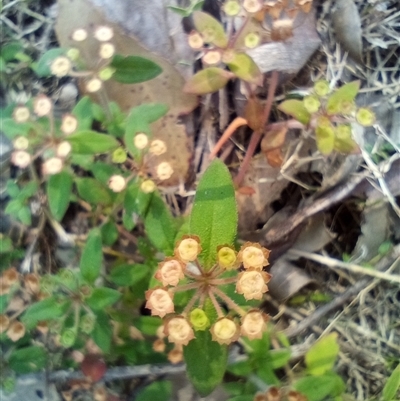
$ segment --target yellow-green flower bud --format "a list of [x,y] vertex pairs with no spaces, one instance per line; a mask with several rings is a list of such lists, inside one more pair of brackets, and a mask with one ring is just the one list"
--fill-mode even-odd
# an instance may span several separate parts
[[208,317],[204,311],[202,309],[196,308],[190,312],[190,319],[189,319],[191,324],[196,331],[203,331],[206,329],[210,326],[210,322]]
[[375,120],[375,115],[372,110],[371,110],[367,108],[359,108],[356,114],[356,119],[359,124],[366,127],[371,126],[374,124]]
[[112,162],[115,163],[119,163],[117,164],[124,163],[127,159],[127,154],[125,149],[121,147],[118,147],[112,154]]
[[319,109],[321,105],[321,104],[317,97],[313,96],[307,96],[303,99],[303,103],[308,112],[312,114],[312,113],[316,113]]
[[314,83],[314,92],[319,96],[325,96],[330,92],[330,88],[329,83],[325,80],[320,80]]

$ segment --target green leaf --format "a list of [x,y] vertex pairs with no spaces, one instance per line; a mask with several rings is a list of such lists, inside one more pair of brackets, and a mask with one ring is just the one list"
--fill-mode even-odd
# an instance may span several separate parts
[[320,401],[325,400],[325,398],[329,396],[334,397],[339,395],[343,393],[345,389],[345,385],[341,377],[337,375],[332,373],[332,374],[320,376],[305,377],[296,382],[294,386],[296,390],[305,395],[308,401]]
[[31,346],[20,349],[14,350],[10,356],[8,363],[10,368],[19,374],[23,374],[37,371],[42,369],[46,366],[47,356],[46,352],[44,348],[39,346]]
[[270,360],[271,366],[274,369],[278,369],[284,367],[289,361],[291,357],[291,353],[289,349],[273,349],[275,350],[271,350],[268,352]]
[[86,130],[90,130],[92,125],[93,117],[93,109],[96,104],[92,103],[91,99],[87,96],[83,96],[74,107],[71,113],[77,118],[78,122],[78,131]]
[[316,141],[318,149],[321,153],[325,155],[329,155],[334,149],[335,143],[335,133],[334,129],[332,125],[328,119],[324,117],[320,117],[318,120],[316,130],[315,128]]
[[400,387],[400,363],[394,370],[388,379],[383,389],[382,395],[383,399],[383,401],[389,401],[394,400],[398,391]]
[[152,335],[150,336],[156,335],[157,329],[161,326],[162,322],[161,318],[157,317],[149,316],[141,316],[133,320],[133,322],[134,326],[144,334],[147,335]]
[[190,380],[199,394],[203,397],[207,396],[215,389],[217,385],[221,383],[225,372],[227,363],[228,347],[225,345],[220,345],[217,341],[212,341],[210,331],[196,331],[196,338],[190,341],[184,349],[184,357],[187,367],[187,373]]
[[248,376],[253,370],[253,366],[252,368],[251,363],[248,359],[244,361],[240,361],[229,365],[228,364],[227,371],[237,376]]
[[2,131],[8,137],[6,138],[12,139],[11,140],[17,136],[27,136],[30,130],[33,129],[33,124],[30,122],[21,123],[17,123],[13,118],[1,118],[0,120],[0,124]]
[[216,261],[217,250],[217,246],[225,244],[233,244],[236,235],[238,218],[234,187],[230,173],[225,164],[218,160],[214,160],[210,165],[203,175],[198,185],[189,224],[190,228],[190,234],[194,234],[199,236],[202,248],[202,252],[200,256],[203,265],[206,269],[210,269]]
[[99,228],[95,228],[90,231],[85,245],[83,249],[81,258],[80,263],[80,269],[82,277],[90,283],[92,284],[96,280],[100,273],[101,267],[103,261],[102,246],[101,237],[101,233]]
[[0,314],[3,314],[7,308],[10,300],[9,298],[9,294],[5,294],[0,296]]
[[93,331],[89,334],[99,348],[105,353],[109,353],[111,345],[112,333],[112,327],[109,320],[107,314],[102,311],[96,311],[96,322]]
[[338,89],[331,95],[329,97],[327,103],[326,109],[329,114],[334,114],[341,113],[343,104],[348,104],[353,102],[359,90],[360,86],[360,81],[354,81],[344,85]]
[[19,211],[17,216],[18,218],[21,222],[22,223],[27,226],[31,226],[32,222],[31,211],[29,207],[27,206],[23,206]]
[[18,52],[22,51],[23,47],[21,42],[13,42],[11,43],[3,44],[0,52],[0,56],[7,62],[8,61],[14,60]]
[[64,300],[60,300],[54,296],[51,296],[33,304],[29,306],[22,316],[21,321],[29,328],[34,327],[39,321],[43,321],[47,320],[56,319],[62,316],[67,310],[70,305],[70,301],[65,299]]
[[112,67],[116,69],[113,75],[113,79],[121,83],[133,84],[142,82],[150,80],[158,76],[162,71],[161,67],[152,61],[148,59],[142,57],[136,56],[130,56],[124,57],[120,55],[115,55],[110,65]]
[[169,210],[163,201],[157,193],[154,192],[148,207],[147,213],[144,219],[145,230],[149,239],[156,248],[168,254],[172,254],[173,252],[177,230],[175,222]]
[[245,81],[261,86],[263,81],[263,75],[257,65],[251,57],[245,53],[235,53],[232,61],[226,63],[230,70],[239,78]]
[[224,87],[232,76],[232,73],[217,67],[210,67],[202,70],[198,72],[187,81],[183,87],[183,91],[187,93],[191,93],[201,95],[214,92]]
[[152,383],[139,392],[135,398],[136,401],[165,401],[171,398],[172,390],[172,383],[169,381],[163,380],[159,380]]
[[51,72],[50,68],[51,64],[56,58],[60,56],[65,55],[65,50],[60,48],[53,48],[44,53],[37,62],[34,66],[32,66],[33,69],[36,74],[40,77],[46,77],[52,75]]
[[116,149],[119,145],[119,142],[113,137],[109,135],[105,134],[100,134],[93,131],[88,130],[78,132],[67,137],[66,140],[71,144],[73,153],[80,154],[84,154],[88,155],[106,153]]
[[134,130],[134,126],[137,122],[138,119],[145,120],[148,124],[156,121],[162,117],[166,114],[169,108],[167,104],[159,103],[146,103],[135,107],[131,109],[130,113],[127,119],[127,129]]
[[102,242],[106,245],[109,246],[113,245],[117,240],[119,236],[119,233],[116,225],[114,221],[110,220],[103,225],[101,227]]
[[0,234],[0,254],[8,253],[12,251],[14,249],[11,238],[8,237],[1,233]]
[[311,115],[310,114],[305,107],[303,102],[301,100],[293,99],[289,99],[279,104],[278,109],[291,116],[303,124],[306,125],[309,123]]
[[339,346],[337,342],[337,333],[332,333],[322,338],[313,345],[306,354],[305,358],[305,362],[307,366],[308,373],[314,376],[319,376],[324,374],[332,369],[333,367],[339,352]]
[[86,303],[91,309],[96,310],[101,310],[106,308],[112,305],[120,299],[121,295],[119,291],[109,288],[105,287],[100,287],[98,288],[94,288],[90,297],[86,299]]
[[98,205],[96,204],[108,205],[112,203],[112,199],[111,192],[108,188],[95,179],[86,177],[84,178],[76,178],[76,184],[79,196],[84,200],[91,204]]
[[128,187],[125,194],[124,205],[125,210],[129,214],[136,213],[143,217],[145,216],[149,207],[151,200],[153,196],[153,193],[145,193],[140,190],[140,184],[137,182],[132,182]]
[[47,185],[47,194],[50,210],[52,214],[57,221],[60,221],[63,217],[69,205],[72,186],[73,181],[71,176],[67,171],[63,171],[57,174],[50,176]]
[[225,32],[223,25],[216,19],[210,15],[204,12],[200,11],[195,11],[193,14],[193,20],[196,30],[200,32],[204,39],[205,43],[209,43],[213,44],[218,47],[222,48],[226,48],[228,44],[228,39]]
[[112,269],[110,275],[110,280],[115,284],[119,286],[130,286],[140,281],[149,275],[150,271],[149,267],[147,265],[139,264],[123,264]]

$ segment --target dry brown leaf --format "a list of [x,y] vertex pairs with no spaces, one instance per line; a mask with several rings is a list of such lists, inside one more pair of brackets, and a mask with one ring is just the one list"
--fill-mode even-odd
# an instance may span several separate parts
[[[164,161],[168,161],[172,166],[174,172],[168,180],[163,181],[163,185],[177,185],[186,181],[188,175],[193,146],[192,139],[186,135],[185,126],[178,123],[178,117],[193,110],[197,103],[197,96],[182,93],[184,79],[178,71],[164,58],[149,51],[136,39],[126,34],[118,25],[111,21],[88,0],[59,0],[59,14],[56,26],[56,30],[61,47],[78,47],[85,60],[87,68],[94,68],[98,60],[98,43],[90,34],[96,26],[106,25],[113,28],[114,34],[112,41],[116,48],[117,53],[125,56],[130,55],[142,56],[155,62],[164,70],[159,76],[152,80],[137,84],[123,84],[110,80],[105,82],[104,86],[106,90],[108,99],[117,102],[121,109],[125,112],[137,105],[148,102],[165,103],[170,107],[166,116],[152,125],[154,138],[164,141],[167,145],[167,152],[154,158],[151,169]],[[89,33],[89,37],[83,42],[72,42],[70,33],[79,28],[85,28]]]
[[280,167],[283,162],[283,156],[281,148],[284,145],[288,128],[286,125],[281,128],[269,131],[265,134],[261,142],[261,148],[263,152],[266,157],[269,164],[273,167]]

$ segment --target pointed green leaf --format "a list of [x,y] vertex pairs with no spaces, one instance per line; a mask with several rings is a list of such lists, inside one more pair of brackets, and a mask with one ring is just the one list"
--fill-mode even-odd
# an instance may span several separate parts
[[83,278],[92,284],[97,278],[99,276],[103,258],[102,250],[101,233],[99,228],[95,228],[90,231],[88,235],[86,243],[83,249],[80,264],[80,270]]
[[187,373],[190,380],[196,389],[202,397],[209,395],[222,380],[225,372],[227,363],[228,347],[225,345],[220,345],[217,341],[212,341],[210,332],[207,330],[205,331],[196,331],[196,338],[190,341],[184,349],[184,356],[187,367]]
[[307,366],[308,373],[314,376],[318,376],[322,375],[331,370],[333,367],[339,352],[339,346],[337,342],[337,333],[332,333],[322,338],[313,345],[306,354],[305,358],[305,362]]
[[257,65],[251,57],[245,53],[236,53],[233,58],[234,59],[226,64],[232,72],[239,78],[250,83],[253,83],[260,86],[262,86],[263,76],[260,70]]
[[333,373],[315,377],[313,376],[309,377],[305,377],[297,381],[294,386],[296,390],[306,396],[308,401],[321,401],[326,400],[328,396],[333,397],[338,396],[343,393],[345,389],[345,385],[341,377]]
[[225,32],[223,25],[216,19],[210,15],[204,12],[200,11],[195,11],[193,14],[193,20],[195,27],[202,35],[205,43],[210,43],[216,46],[221,48],[225,48],[228,44],[228,39]]
[[105,353],[109,353],[111,345],[112,333],[112,327],[109,319],[106,313],[100,310],[95,312],[96,316],[96,322],[93,331],[89,334],[99,348]]
[[95,179],[86,177],[84,178],[76,178],[76,184],[79,196],[84,200],[91,204],[96,205],[100,204],[104,205],[108,205],[112,203],[112,197],[109,189]]
[[117,81],[117,82],[131,84],[139,83],[150,80],[158,76],[162,72],[162,68],[152,61],[148,59],[138,56],[129,56],[125,57],[120,55],[115,55],[110,65],[111,67],[116,68],[112,78]]
[[200,256],[202,263],[206,269],[210,269],[216,261],[217,250],[217,246],[224,244],[233,244],[236,235],[238,218],[234,187],[230,173],[225,164],[218,160],[214,160],[210,165],[203,175],[198,185],[190,220],[190,234],[194,234],[199,236],[203,250]]
[[47,185],[47,194],[50,210],[52,214],[57,221],[60,221],[63,217],[69,205],[72,186],[73,181],[71,176],[67,171],[63,171],[57,174],[50,176]]
[[342,111],[343,104],[348,104],[353,102],[359,90],[360,85],[360,81],[354,81],[344,85],[338,89],[331,95],[329,97],[327,103],[326,109],[329,114],[334,114],[341,113]]
[[116,225],[114,221],[110,220],[103,225],[101,227],[102,242],[106,245],[108,246],[112,246],[117,240],[119,236],[119,233]]
[[66,140],[71,144],[73,153],[78,154],[83,154],[87,155],[96,154],[106,153],[116,149],[119,145],[119,142],[113,137],[109,135],[105,134],[101,134],[94,131],[87,130],[78,132],[67,137]]
[[102,310],[112,305],[120,299],[121,295],[119,291],[109,288],[105,287],[101,287],[97,288],[94,288],[90,297],[86,299],[86,303],[91,309],[96,310]]
[[281,103],[278,107],[278,109],[291,116],[306,126],[309,122],[311,116],[301,100],[293,99],[288,99]]
[[383,389],[382,395],[383,399],[383,401],[390,401],[395,399],[397,393],[400,388],[400,363],[394,370],[388,379]]
[[44,347],[38,346],[29,346],[24,348],[18,349],[13,351],[8,361],[9,367],[14,371],[19,374],[24,374],[41,370],[46,366],[47,359],[47,355],[46,351]]
[[214,92],[224,87],[230,79],[232,74],[227,71],[217,67],[210,67],[202,70],[197,73],[188,80],[184,86],[183,91],[187,93],[191,93],[200,95]]
[[172,391],[172,383],[169,381],[163,380],[159,380],[152,383],[139,392],[135,398],[136,401],[165,401],[170,399]]

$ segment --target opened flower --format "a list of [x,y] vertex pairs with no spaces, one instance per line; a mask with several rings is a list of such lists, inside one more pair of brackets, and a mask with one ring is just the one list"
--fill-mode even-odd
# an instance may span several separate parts
[[146,299],[147,301],[145,307],[151,310],[151,314],[163,317],[167,314],[174,312],[174,305],[172,296],[170,292],[162,288],[157,288],[146,291]]

